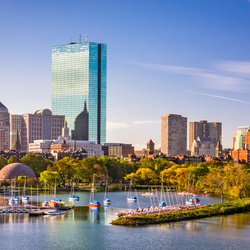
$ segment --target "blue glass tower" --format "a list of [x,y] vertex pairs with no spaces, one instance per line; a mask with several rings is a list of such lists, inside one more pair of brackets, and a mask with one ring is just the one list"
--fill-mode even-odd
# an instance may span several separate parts
[[93,42],[84,42],[80,43],[72,43],[65,45],[56,46],[52,48],[52,110],[53,114],[59,114],[64,115],[69,127],[70,131],[74,130],[75,119],[84,110],[85,102],[86,102],[89,115],[88,122],[88,139],[97,143],[102,144],[106,142],[106,90],[107,68],[107,49],[106,44],[101,44]]

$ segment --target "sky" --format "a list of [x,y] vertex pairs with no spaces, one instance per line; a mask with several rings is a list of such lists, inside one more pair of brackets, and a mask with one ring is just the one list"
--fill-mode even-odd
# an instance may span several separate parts
[[9,110],[13,114],[33,113],[39,109],[51,107],[51,50],[53,46],[68,43],[72,41],[78,42],[80,35],[84,37],[87,33],[89,41],[107,43],[108,51],[107,106],[107,142],[117,142],[132,143],[138,149],[146,147],[146,143],[150,138],[155,142],[156,148],[160,146],[161,127],[160,126],[161,116],[168,113],[179,114],[188,117],[188,122],[203,120],[223,122],[223,147],[232,147],[233,132],[240,126],[250,125],[250,0],[104,0],[54,0],[32,1],[9,0],[0,2],[0,100]]

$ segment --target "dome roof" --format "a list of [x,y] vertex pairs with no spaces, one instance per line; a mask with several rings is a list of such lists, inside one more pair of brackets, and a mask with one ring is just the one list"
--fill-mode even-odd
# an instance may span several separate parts
[[35,178],[36,176],[33,170],[28,166],[24,164],[20,163],[11,163],[13,164],[9,164],[0,170],[0,180],[6,180],[15,178],[19,176],[26,176],[29,178]]

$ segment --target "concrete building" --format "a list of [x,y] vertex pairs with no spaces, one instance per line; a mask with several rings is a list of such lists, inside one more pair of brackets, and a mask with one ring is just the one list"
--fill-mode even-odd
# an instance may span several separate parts
[[9,134],[10,130],[9,119],[9,113],[7,107],[5,106],[0,102],[0,150],[8,150],[10,145],[10,138]]
[[207,122],[206,120],[202,120],[198,122],[189,122],[189,150],[191,150],[194,140],[196,140],[199,136],[200,140],[210,138],[212,142],[216,145],[219,143],[221,143],[222,137],[222,123],[218,122]]
[[94,157],[99,157],[103,155],[102,146],[94,142],[86,141],[80,141],[57,139],[59,140],[36,140],[32,143],[29,144],[29,152],[40,153],[49,153],[49,151],[52,155],[56,156],[57,153],[62,152],[73,152],[77,151],[82,150],[82,149],[86,151],[87,157],[96,156]]
[[105,143],[102,148],[103,148],[104,154],[105,155],[112,157],[128,157],[130,155],[134,154],[134,146],[133,148],[132,144],[114,143]]
[[28,152],[41,153],[49,153],[50,151],[50,147],[52,143],[52,141],[48,140],[34,140],[34,142],[33,143],[29,143],[29,147]]
[[52,115],[52,113],[48,108],[43,110],[39,110],[32,114],[15,115],[11,115],[11,126],[10,124],[11,129],[10,133],[11,137],[11,146],[13,150],[15,145],[17,141],[17,133],[20,133],[19,141],[20,141],[22,151],[29,151],[29,144],[34,142],[36,140],[49,140],[58,139],[62,132],[62,128],[64,127],[64,123],[65,117],[62,115]]
[[204,136],[201,140],[199,136],[198,138],[193,141],[193,143],[191,151],[191,155],[194,156],[208,156],[215,157],[216,155],[216,147],[213,142],[210,138],[204,138]]
[[162,115],[161,126],[161,152],[167,155],[173,155],[186,154],[187,146],[187,118],[180,115],[172,114],[167,114],[163,116]]

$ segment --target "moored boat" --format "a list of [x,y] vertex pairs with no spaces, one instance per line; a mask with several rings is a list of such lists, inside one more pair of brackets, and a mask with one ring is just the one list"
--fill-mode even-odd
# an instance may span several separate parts
[[108,198],[107,198],[103,201],[104,205],[108,205],[111,204],[111,200]]
[[65,211],[57,210],[47,210],[49,211],[44,211],[44,214],[47,215],[62,215],[66,213]]
[[129,195],[131,196],[127,197],[127,201],[130,202],[136,202],[137,201],[137,197],[133,195]]
[[75,195],[71,195],[68,199],[70,201],[79,201],[80,200],[79,196]]
[[95,193],[94,184],[95,178],[94,178],[95,176],[93,175],[93,179],[91,191],[90,195],[90,199],[89,204],[88,203],[89,208],[99,208],[101,205],[102,204],[98,201],[94,199],[94,191]]
[[105,193],[103,203],[105,205],[110,205],[111,204],[111,200],[107,197],[108,191],[108,174],[107,176],[105,188]]
[[99,201],[93,200],[90,202],[89,203],[89,208],[98,208],[102,205],[101,204]]
[[187,202],[186,200],[186,205],[192,205],[199,204],[200,200],[198,197],[195,196],[191,197]]
[[81,200],[80,199],[80,197],[74,194],[74,183],[73,181],[72,189],[69,197],[68,200],[72,202],[77,201]]

